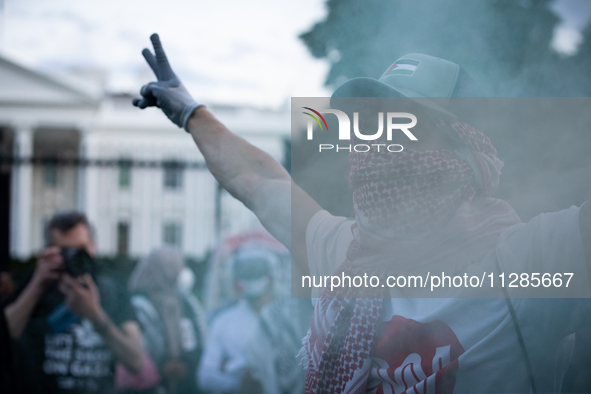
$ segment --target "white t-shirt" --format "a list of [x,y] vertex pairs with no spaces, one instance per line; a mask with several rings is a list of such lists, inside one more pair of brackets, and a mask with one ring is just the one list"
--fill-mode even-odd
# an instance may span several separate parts
[[209,393],[239,393],[244,370],[247,364],[244,352],[246,342],[256,328],[258,321],[258,316],[245,300],[239,300],[237,304],[222,312],[214,320],[211,326],[210,333],[206,341],[204,351],[200,361],[198,372],[198,381],[201,389]]
[[[368,393],[401,393],[415,385],[417,393],[487,393],[530,392],[530,384],[525,361],[505,298],[403,299],[405,298],[385,299],[381,322],[377,328],[376,344],[368,384]],[[579,226],[579,207],[572,207],[562,211],[539,215],[526,224],[521,223],[504,230],[496,247],[485,259],[497,259],[503,272],[572,272],[585,279],[589,277]],[[530,360],[538,392],[560,392],[561,383],[571,358],[575,332],[591,323],[591,299],[564,299],[522,298],[512,300]],[[351,227],[355,222],[320,211],[311,220],[307,228],[306,238],[311,275],[331,274],[345,260],[347,248],[352,239]]]

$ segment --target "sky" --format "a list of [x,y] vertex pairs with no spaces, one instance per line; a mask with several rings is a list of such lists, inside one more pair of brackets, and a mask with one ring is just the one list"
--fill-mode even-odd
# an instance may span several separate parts
[[588,25],[591,17],[591,1],[587,0],[559,0],[552,2],[551,9],[561,17],[562,21],[556,28],[552,45],[561,53],[568,56],[576,53],[578,45],[582,42],[582,35],[581,31]]
[[286,104],[291,96],[325,96],[329,93],[323,86],[329,62],[312,58],[297,36],[322,19],[326,13],[323,0],[274,1],[264,0],[234,1],[225,0],[205,1],[168,0],[163,1],[110,0],[92,1],[70,0],[5,0],[3,52],[20,63],[48,73],[57,72],[72,66],[80,67],[101,68],[108,70],[107,87],[110,91],[135,92],[153,78],[141,54],[142,48],[150,46],[149,34],[158,32],[173,68],[197,100],[257,106],[278,107]]
[[[291,96],[327,96],[329,92],[323,85],[330,64],[325,60],[313,59],[297,36],[326,16],[325,0],[274,1],[270,0],[229,0],[205,1],[169,0],[165,2],[150,0],[0,0],[5,2],[1,33],[1,52],[21,64],[48,73],[59,73],[74,67],[106,70],[106,88],[113,92],[137,92],[141,86],[153,78],[140,53],[143,48],[150,45],[149,35],[158,32],[174,69],[198,101],[278,108],[286,104]],[[556,0],[551,8],[564,19],[556,31],[553,46],[564,55],[574,54],[581,39],[580,30],[588,24],[591,13],[591,0]]]

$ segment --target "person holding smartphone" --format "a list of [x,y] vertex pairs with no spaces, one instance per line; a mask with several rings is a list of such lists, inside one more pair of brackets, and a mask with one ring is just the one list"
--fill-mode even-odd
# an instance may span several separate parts
[[46,249],[41,253],[33,273],[8,301],[4,311],[10,335],[16,343],[20,386],[28,393],[115,393],[114,364],[119,361],[131,374],[138,374],[143,368],[143,355],[141,334],[128,299],[124,293],[125,287],[119,286],[98,272],[94,258],[96,251],[91,225],[84,214],[77,212],[57,213],[49,222],[46,229]]

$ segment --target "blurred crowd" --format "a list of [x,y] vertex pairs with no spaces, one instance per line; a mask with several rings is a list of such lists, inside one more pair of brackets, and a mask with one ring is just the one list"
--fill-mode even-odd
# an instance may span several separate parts
[[48,222],[45,234],[46,247],[38,257],[34,271],[14,286],[7,263],[1,268],[0,285],[3,312],[0,316],[0,392],[5,393],[284,393],[302,393],[306,373],[298,363],[297,356],[308,327],[312,308],[309,300],[289,298],[290,258],[288,251],[270,235],[262,230],[255,230],[222,240],[209,260],[203,288],[198,288],[195,273],[186,263],[180,251],[171,247],[156,248],[137,263],[125,283],[104,271],[96,259],[96,246],[92,225],[81,212],[59,212]]

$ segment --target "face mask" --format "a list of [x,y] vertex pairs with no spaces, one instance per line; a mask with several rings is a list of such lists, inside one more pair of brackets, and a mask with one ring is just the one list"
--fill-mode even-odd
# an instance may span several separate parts
[[265,293],[269,287],[270,283],[270,277],[263,277],[258,279],[243,280],[239,281],[243,291],[242,293],[245,298],[250,299],[254,299],[259,297]]
[[177,278],[176,282],[176,286],[179,292],[186,294],[191,292],[194,286],[195,280],[195,275],[191,269],[184,267],[180,272]]

